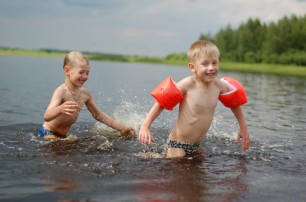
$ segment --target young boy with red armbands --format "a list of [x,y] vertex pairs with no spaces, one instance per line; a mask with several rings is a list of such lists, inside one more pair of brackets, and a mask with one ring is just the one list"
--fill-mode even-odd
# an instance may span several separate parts
[[218,48],[212,43],[208,41],[198,41],[192,44],[188,52],[188,66],[190,70],[194,75],[184,78],[176,84],[171,78],[168,78],[157,86],[151,94],[157,101],[152,107],[141,127],[139,133],[139,139],[140,143],[145,145],[155,142],[154,138],[150,132],[150,127],[153,122],[165,108],[171,110],[175,105],[179,103],[179,111],[178,118],[170,134],[169,139],[167,153],[167,157],[180,157],[196,153],[201,151],[200,145],[209,129],[213,119],[215,109],[219,100],[227,107],[231,108],[239,124],[240,128],[238,135],[237,140],[242,140],[242,148],[245,152],[249,148],[250,142],[247,126],[242,110],[240,106],[247,102],[246,94],[242,85],[234,79],[227,77],[220,80],[217,77],[219,70],[219,60],[220,54]]

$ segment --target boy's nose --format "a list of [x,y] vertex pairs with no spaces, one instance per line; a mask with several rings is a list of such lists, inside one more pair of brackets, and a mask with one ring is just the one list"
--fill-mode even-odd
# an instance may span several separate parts
[[208,67],[209,71],[210,70],[214,69],[214,65],[213,64],[209,64]]

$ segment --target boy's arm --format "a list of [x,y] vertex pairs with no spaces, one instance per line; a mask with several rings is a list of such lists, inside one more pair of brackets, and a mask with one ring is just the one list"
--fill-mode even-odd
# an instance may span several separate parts
[[103,112],[98,108],[93,100],[92,96],[89,92],[88,94],[89,98],[87,102],[86,101],[86,106],[91,113],[94,118],[98,121],[114,129],[119,131],[122,135],[124,137],[129,138],[135,135],[135,129],[131,127],[128,127],[124,124],[118,121],[117,121],[110,116]]
[[139,139],[140,143],[145,145],[147,144],[154,143],[155,141],[153,136],[151,135],[150,130],[151,125],[156,118],[157,118],[164,109],[163,106],[162,108],[158,102],[155,102],[155,103],[150,110],[145,120],[141,126],[138,139]]
[[71,116],[76,114],[74,113],[78,113],[79,110],[78,109],[79,107],[77,103],[73,101],[68,101],[62,104],[61,105],[62,96],[62,92],[60,88],[57,88],[54,92],[51,99],[49,106],[48,105],[47,109],[44,114],[44,119],[47,123],[48,122],[54,119],[60,115],[61,114],[65,114]]
[[244,151],[248,150],[248,149],[250,145],[250,141],[247,126],[242,110],[240,106],[239,107],[233,108],[231,108],[231,109],[235,116],[239,124],[240,128],[240,130],[238,134],[237,141],[240,141],[242,138],[242,148]]

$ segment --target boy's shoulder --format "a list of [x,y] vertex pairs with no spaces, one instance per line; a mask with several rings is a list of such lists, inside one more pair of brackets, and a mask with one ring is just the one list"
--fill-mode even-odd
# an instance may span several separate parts
[[194,81],[194,76],[190,76],[186,77],[182,79],[177,83],[181,84],[192,84]]
[[186,77],[179,81],[177,84],[178,87],[181,92],[184,93],[193,85],[195,84],[194,76],[188,76],[190,77]]
[[214,81],[215,85],[220,89],[222,90],[220,91],[224,91],[226,88],[224,84],[220,79],[216,78]]
[[91,92],[87,89],[85,87],[81,87],[80,90],[83,92],[81,93],[91,94]]
[[81,87],[80,89],[83,95],[85,95],[86,99],[85,100],[87,101],[91,99],[93,99],[92,94],[89,90],[84,87]]
[[62,84],[55,89],[54,92],[55,93],[60,93],[61,94],[65,92],[66,90],[65,91],[66,87],[64,82],[63,84]]

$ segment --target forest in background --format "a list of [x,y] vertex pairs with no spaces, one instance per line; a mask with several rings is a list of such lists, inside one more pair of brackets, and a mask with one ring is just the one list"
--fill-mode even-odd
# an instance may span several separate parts
[[[237,29],[233,29],[230,24],[225,28],[223,28],[213,36],[209,33],[200,35],[199,39],[212,41],[217,45],[221,53],[222,61],[227,61],[247,63],[256,63],[279,64],[291,65],[306,66],[306,13],[304,16],[300,17],[293,15],[290,17],[285,16],[277,22],[272,22],[268,24],[263,23],[258,19],[248,19],[246,23],[242,23]],[[179,54],[174,54],[167,55],[167,59],[187,60],[187,57],[185,53]]]
[[199,39],[206,39],[214,41],[219,48],[223,56],[221,57],[225,60],[250,63],[261,63],[284,64],[292,64],[306,66],[306,13],[304,16],[300,17],[293,15],[290,17],[285,16],[276,23],[273,22],[268,24],[261,23],[259,19],[249,19],[246,23],[242,23],[237,29],[232,29],[230,25],[225,28],[220,30],[216,35],[212,37],[208,35],[201,35]]

